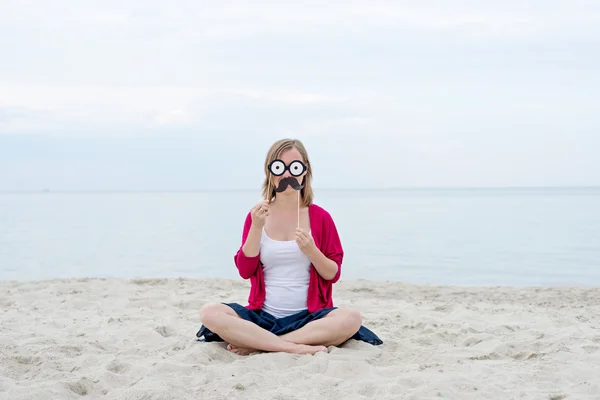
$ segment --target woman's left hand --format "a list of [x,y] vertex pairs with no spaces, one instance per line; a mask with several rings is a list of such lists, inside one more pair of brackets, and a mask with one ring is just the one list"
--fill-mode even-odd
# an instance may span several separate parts
[[316,246],[312,235],[307,232],[301,228],[296,228],[296,242],[303,253],[307,255],[311,254],[316,248]]

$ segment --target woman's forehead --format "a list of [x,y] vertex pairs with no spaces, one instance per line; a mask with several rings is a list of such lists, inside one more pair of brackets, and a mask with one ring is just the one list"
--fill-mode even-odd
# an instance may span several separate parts
[[279,158],[287,164],[295,160],[303,160],[303,158],[298,150],[294,148],[292,148],[282,152]]

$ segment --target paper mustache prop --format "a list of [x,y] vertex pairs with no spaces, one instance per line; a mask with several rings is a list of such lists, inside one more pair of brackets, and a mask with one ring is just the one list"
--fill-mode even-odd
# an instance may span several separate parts
[[[300,190],[305,186],[300,184],[296,178],[302,175],[307,170],[307,166],[302,161],[298,160],[292,161],[288,167],[282,160],[276,159],[271,162],[268,167],[271,174],[275,176],[282,176],[288,170],[292,176],[281,179],[278,186],[274,188],[275,192],[282,192],[286,190],[289,185],[298,192],[298,228],[299,226],[300,194]],[[271,193],[269,189],[266,193]]]
[[279,185],[273,189],[277,192],[282,192],[286,190],[288,186],[290,186],[294,189],[299,191],[299,190],[303,188],[304,186],[298,183],[297,179],[293,177],[288,177],[280,180]]

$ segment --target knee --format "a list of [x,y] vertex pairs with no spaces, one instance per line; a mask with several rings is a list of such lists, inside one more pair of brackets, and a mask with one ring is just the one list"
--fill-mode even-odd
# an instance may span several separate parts
[[358,310],[350,308],[341,308],[340,311],[343,317],[340,318],[342,326],[340,328],[345,332],[352,335],[357,332],[360,328],[362,324],[362,315]]
[[223,314],[222,304],[214,303],[210,303],[203,306],[200,311],[200,320],[203,325],[210,329],[216,325],[220,319],[219,316]]

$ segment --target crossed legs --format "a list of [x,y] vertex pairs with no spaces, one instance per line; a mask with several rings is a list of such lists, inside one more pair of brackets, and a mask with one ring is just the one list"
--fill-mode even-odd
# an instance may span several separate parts
[[201,309],[200,316],[203,325],[218,335],[229,344],[228,349],[239,354],[248,354],[254,351],[285,352],[300,354],[314,354],[320,351],[326,351],[326,346],[337,346],[345,342],[358,331],[362,323],[362,316],[358,311],[348,308],[339,308],[332,311],[323,318],[309,323],[297,330],[280,336],[274,334],[249,321],[241,319],[234,310],[223,304],[207,304]]

